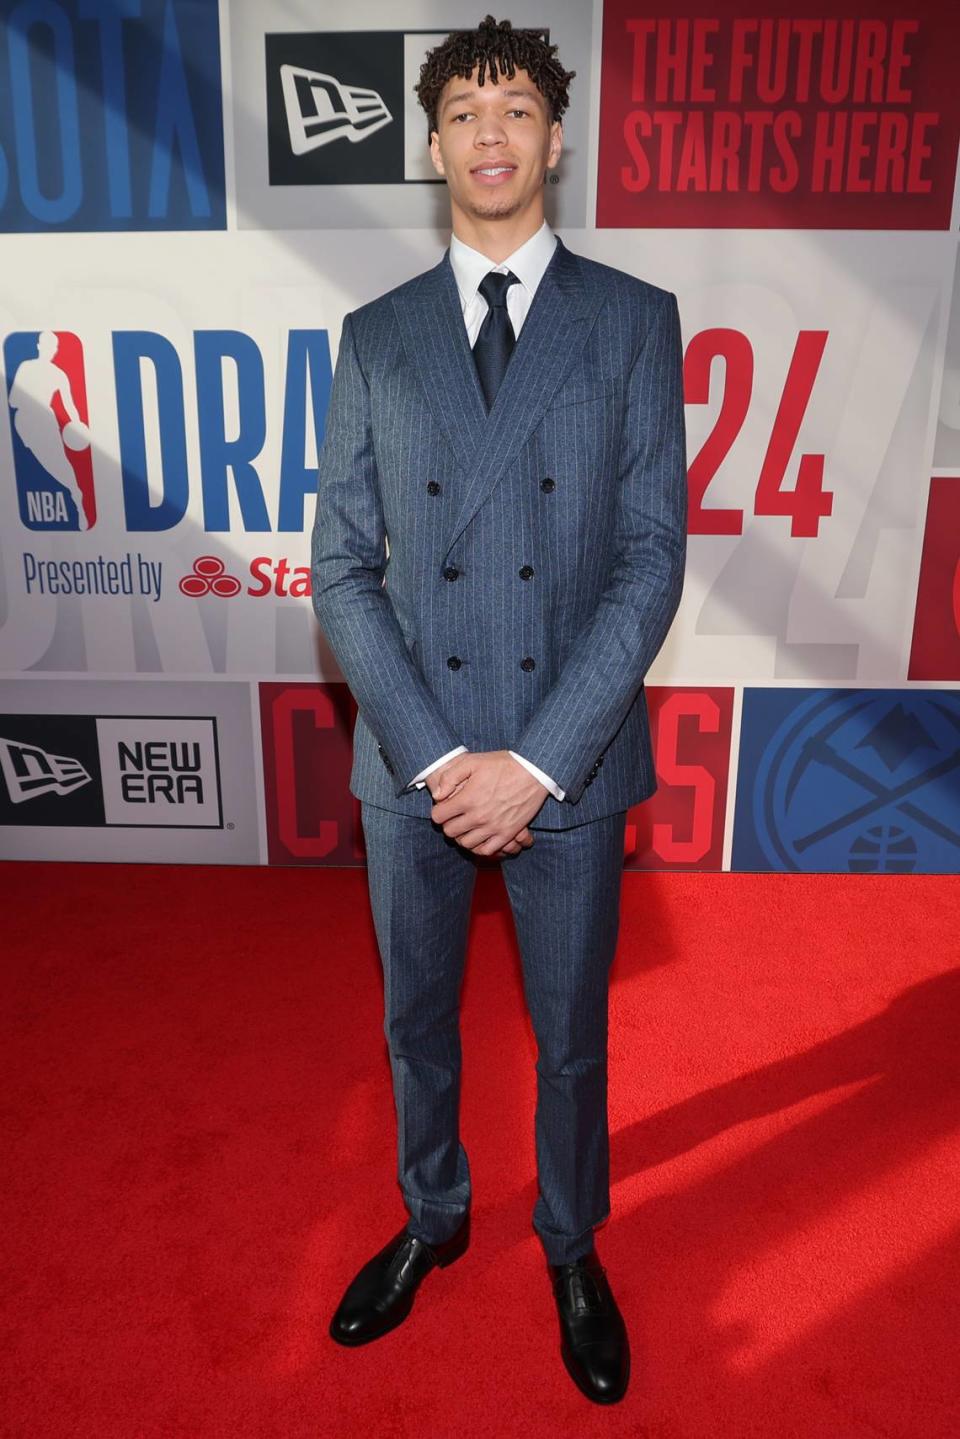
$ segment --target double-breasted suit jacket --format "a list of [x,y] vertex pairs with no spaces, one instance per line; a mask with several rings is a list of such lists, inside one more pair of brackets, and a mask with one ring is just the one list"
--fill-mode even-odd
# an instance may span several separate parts
[[488,414],[466,332],[449,252],[430,270],[345,316],[321,453],[312,552],[312,603],[358,708],[350,789],[357,798],[383,808],[428,817],[433,803],[429,790],[410,785],[420,771],[461,743],[471,750],[513,749],[565,790],[563,802],[549,795],[530,827],[568,828],[629,807],[657,788],[643,681],[678,607],[684,574],[687,514],[681,335],[674,294],[570,251],[560,239],[532,301],[493,407]]

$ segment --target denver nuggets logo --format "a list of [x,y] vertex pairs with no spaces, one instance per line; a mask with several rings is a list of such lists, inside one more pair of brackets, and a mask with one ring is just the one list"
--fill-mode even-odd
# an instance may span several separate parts
[[814,692],[790,711],[763,749],[752,788],[752,819],[756,838],[772,868],[797,871],[907,873],[915,871],[952,872],[960,868],[960,694],[947,691],[850,691]]

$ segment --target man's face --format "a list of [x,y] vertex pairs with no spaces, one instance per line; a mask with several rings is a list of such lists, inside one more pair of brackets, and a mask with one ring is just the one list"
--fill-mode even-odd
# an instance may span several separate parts
[[557,164],[562,148],[562,127],[559,121],[551,122],[546,101],[524,70],[517,69],[512,79],[498,72],[497,83],[491,83],[488,70],[482,87],[477,82],[478,66],[469,79],[454,76],[445,86],[438,103],[437,128],[430,136],[431,157],[436,171],[447,179],[452,205],[477,219],[511,217],[542,201],[543,173]]

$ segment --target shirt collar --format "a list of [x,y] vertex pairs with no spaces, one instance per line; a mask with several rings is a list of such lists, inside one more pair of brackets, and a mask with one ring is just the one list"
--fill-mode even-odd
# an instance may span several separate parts
[[[532,298],[555,251],[557,238],[545,219],[539,230],[501,263],[515,274]],[[463,308],[475,297],[480,282],[496,263],[452,234],[449,253]]]

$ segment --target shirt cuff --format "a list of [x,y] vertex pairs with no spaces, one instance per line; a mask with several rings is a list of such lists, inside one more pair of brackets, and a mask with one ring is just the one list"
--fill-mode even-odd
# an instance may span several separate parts
[[507,752],[523,766],[559,801],[563,801],[565,796],[565,790],[561,789],[553,780],[529,761],[525,759],[520,755],[511,750]]
[[461,745],[447,753],[419,772],[410,783],[420,790],[425,786],[425,780],[428,775],[445,763],[460,754],[466,752],[467,746]]

